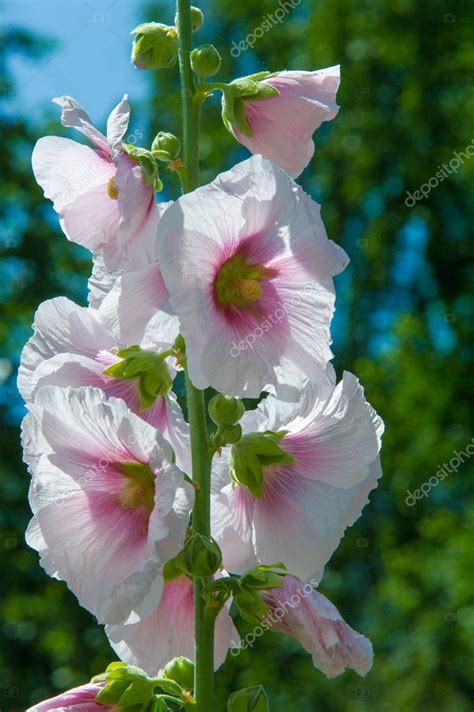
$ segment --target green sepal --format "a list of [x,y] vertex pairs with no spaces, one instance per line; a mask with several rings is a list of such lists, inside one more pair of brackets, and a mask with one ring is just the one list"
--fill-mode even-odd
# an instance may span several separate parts
[[227,708],[227,712],[269,712],[270,709],[267,696],[262,686],[257,686],[240,690],[231,694],[228,701]]
[[110,664],[102,675],[93,678],[108,682],[99,692],[96,697],[96,701],[101,704],[108,705],[131,712],[140,712],[148,707],[153,697],[154,681],[148,677],[144,671],[138,668],[119,661]]
[[252,131],[248,122],[245,110],[245,101],[253,101],[270,98],[279,95],[279,90],[269,84],[261,81],[273,75],[269,72],[261,72],[235,80],[222,87],[223,96],[222,99],[222,121],[231,134],[234,126],[243,134],[248,137],[252,136]]
[[174,558],[167,561],[163,567],[163,578],[165,583],[171,582],[183,575],[182,571],[178,566],[176,562],[175,558]]
[[205,600],[211,603],[219,603],[222,607],[230,597],[236,595],[240,590],[240,584],[238,578],[227,577],[214,580],[203,589],[202,595]]
[[118,702],[121,707],[126,707],[138,704],[146,705],[151,701],[153,694],[153,686],[148,678],[142,679],[138,678],[129,684],[127,688],[120,698]]
[[233,125],[236,124],[236,121],[234,109],[234,104],[235,98],[231,93],[227,91],[227,87],[223,88],[222,105],[222,112],[221,114],[223,122],[229,132],[233,134]]
[[172,389],[172,379],[163,355],[144,350],[137,346],[132,346],[117,352],[117,356],[123,360],[109,366],[102,372],[106,375],[121,380],[137,379],[141,409],[146,410],[151,407],[159,396],[163,396]]
[[259,83],[248,77],[244,77],[235,80],[229,83],[226,88],[227,92],[231,93],[235,97],[242,97],[251,96],[257,94],[258,90],[258,84]]
[[125,663],[115,665],[113,663],[106,668],[107,675],[107,679],[114,680],[127,680],[130,682],[137,679],[150,680],[143,670],[135,666],[129,665]]
[[248,122],[245,110],[245,104],[243,98],[236,97],[234,100],[234,110],[235,122],[237,127],[241,133],[248,137],[251,137],[253,132]]
[[270,84],[262,82],[258,84],[258,89],[257,94],[251,97],[252,101],[256,100],[265,99],[277,96],[280,94],[279,90],[275,87]]
[[155,697],[152,702],[149,712],[170,712],[170,708],[169,708],[164,700],[158,697]]
[[292,456],[280,447],[279,443],[285,435],[286,431],[276,433],[269,431],[261,433],[253,433],[243,436],[239,442],[231,447],[231,452],[229,469],[232,478],[235,483],[246,486],[254,497],[261,498],[263,494],[264,474],[264,467],[279,465],[290,464],[295,461]]
[[146,149],[129,144],[123,143],[122,147],[125,153],[137,163],[142,169],[144,183],[149,186],[153,187],[153,191],[161,191],[163,188],[163,184],[159,176],[158,164],[151,151]]
[[[247,572],[241,577],[240,582],[242,587],[258,591],[281,587],[283,582],[282,580],[287,570],[284,564],[279,563],[272,566],[258,565]],[[282,569],[281,572],[275,571],[275,569]]]
[[98,693],[95,699],[98,702],[105,705],[115,705],[130,684],[124,680],[112,680]]
[[271,612],[269,607],[256,592],[241,588],[234,596],[234,600],[239,610],[241,616],[247,621],[253,624],[258,624]]

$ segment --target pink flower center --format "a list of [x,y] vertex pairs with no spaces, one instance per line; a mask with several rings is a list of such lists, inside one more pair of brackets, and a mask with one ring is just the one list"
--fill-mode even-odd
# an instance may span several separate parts
[[119,501],[122,507],[128,509],[133,509],[142,508],[148,515],[152,512],[154,504],[155,484],[155,477],[148,465],[140,463],[130,462],[132,463],[120,463],[118,466],[120,473],[124,476],[122,488],[119,494]]
[[220,268],[214,282],[214,291],[218,304],[222,307],[236,306],[245,308],[249,307],[259,300],[263,293],[261,282],[269,277],[270,273],[261,265],[248,263],[246,259],[240,254],[236,254],[225,261]]

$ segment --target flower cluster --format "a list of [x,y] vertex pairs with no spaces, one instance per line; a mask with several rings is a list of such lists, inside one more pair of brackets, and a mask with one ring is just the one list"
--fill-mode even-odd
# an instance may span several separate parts
[[[194,576],[209,582],[207,595],[216,605],[215,666],[220,666],[238,635],[225,603],[232,594],[243,615],[298,638],[324,673],[331,677],[350,667],[365,675],[373,659],[370,642],[347,626],[333,605],[304,580],[318,584],[345,531],[358,518],[381,474],[379,455],[383,426],[355,376],[347,372],[337,384],[332,364],[330,328],[335,305],[334,277],[348,265],[348,255],[327,236],[319,207],[294,181],[313,155],[313,130],[337,113],[338,67],[314,72],[286,72],[243,78],[224,87],[224,124],[255,155],[170,204],[155,202],[155,189],[160,186],[156,160],[164,160],[163,133],[150,152],[124,144],[130,110],[125,96],[108,119],[106,137],[94,127],[85,111],[71,96],[53,100],[62,107],[62,124],[83,132],[92,147],[62,137],[41,138],[33,153],[33,171],[47,198],[52,200],[66,238],[91,250],[94,265],[89,285],[89,306],[80,306],[61,296],[41,304],[21,360],[18,384],[29,409],[22,428],[25,459],[31,474],[30,503],[33,514],[26,537],[48,575],[62,580],[103,626],[119,658],[155,677],[173,656],[194,657]],[[217,427],[211,439],[212,471],[211,522],[212,550],[200,548],[204,539],[186,548],[194,499],[190,429],[173,390],[175,375],[184,368],[194,388],[215,390],[209,414]],[[103,680],[36,706],[33,710],[107,708]],[[146,25],[139,35],[141,63],[151,61],[155,28]],[[259,398],[258,408],[246,412],[240,397]],[[174,46],[177,37],[167,28],[165,35]],[[169,161],[179,171],[174,149]],[[246,344],[252,335],[252,348],[234,348]]]

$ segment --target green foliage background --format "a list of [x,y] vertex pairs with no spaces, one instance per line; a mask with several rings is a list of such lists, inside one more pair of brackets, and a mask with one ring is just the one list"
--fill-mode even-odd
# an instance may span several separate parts
[[[375,647],[375,666],[364,681],[350,672],[330,682],[313,669],[310,657],[293,641],[271,633],[257,640],[253,649],[231,659],[217,675],[220,712],[231,689],[262,682],[267,688],[273,710],[340,712],[418,710],[469,712],[473,706],[474,576],[472,461],[467,460],[414,506],[406,506],[406,495],[434,476],[440,466],[474,441],[470,409],[473,399],[472,360],[474,160],[465,160],[457,172],[442,182],[412,208],[405,207],[406,190],[415,191],[445,163],[472,143],[474,119],[474,48],[472,41],[474,5],[460,0],[449,5],[439,0],[304,0],[236,59],[230,48],[255,30],[279,5],[269,0],[213,0],[205,5],[207,21],[198,41],[214,41],[223,56],[222,80],[264,69],[317,68],[342,63],[341,114],[318,132],[316,157],[301,179],[304,186],[322,205],[328,233],[348,251],[352,264],[338,280],[338,313],[334,327],[337,370],[354,370],[366,387],[367,396],[386,421],[383,457],[384,477],[359,522],[348,532],[329,566],[320,589],[334,601],[352,626],[369,636]],[[0,678],[0,710],[12,712],[98,673],[112,657],[103,633],[63,584],[47,578],[23,540],[30,514],[27,503],[28,476],[21,461],[17,423],[21,408],[7,361],[2,361],[2,456],[0,460],[2,572]],[[44,42],[12,29],[0,46],[2,133],[0,150],[3,185],[0,200],[2,262],[0,269],[0,349],[15,365],[38,302],[62,293],[81,302],[90,259],[63,238],[31,175],[29,159],[37,133],[26,116],[13,116],[7,110],[13,90],[7,71],[7,54],[22,53],[37,58],[50,49]],[[202,151],[204,182],[247,155],[221,126],[217,99],[204,110]],[[150,76],[151,130],[175,130],[179,123],[179,99],[162,97],[177,88],[175,71]],[[172,7],[155,3],[137,10],[137,21],[156,19],[172,23]],[[59,131],[56,124],[42,127],[41,134]],[[172,196],[178,192],[170,176]]]

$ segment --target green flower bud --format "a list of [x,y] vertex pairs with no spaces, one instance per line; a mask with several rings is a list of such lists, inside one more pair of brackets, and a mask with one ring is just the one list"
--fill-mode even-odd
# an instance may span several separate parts
[[[179,139],[173,134],[165,132],[159,132],[153,141],[151,148],[153,154],[157,153],[157,157],[163,160],[171,161],[176,159],[179,155],[181,150],[181,144]],[[160,155],[162,154],[168,154],[166,155]]]
[[235,425],[242,417],[245,411],[245,407],[243,403],[240,399],[225,395],[217,394],[210,400],[208,407],[210,419],[218,426],[225,428]]
[[239,442],[242,436],[242,428],[240,424],[235,424],[235,425],[225,428],[222,433],[222,439],[226,445],[230,445],[235,444]]
[[178,53],[178,37],[175,27],[168,26],[160,23],[151,22],[138,25],[131,33],[135,35],[132,50],[132,61],[138,69],[145,69],[152,70],[171,67],[176,64]]
[[210,44],[195,48],[191,53],[191,65],[194,72],[201,78],[214,75],[219,71],[221,64],[221,58],[216,48]]
[[172,680],[181,686],[185,690],[192,691],[194,686],[194,662],[182,656],[173,659],[166,665],[162,673],[162,677],[166,679]]
[[231,694],[229,698],[227,708],[228,712],[269,712],[269,705],[267,696],[262,686],[256,686],[237,691]]
[[172,382],[168,367],[162,355],[152,352],[143,350],[138,346],[133,346],[116,352],[122,360],[106,368],[103,373],[108,376],[121,380],[137,379],[141,409],[146,410],[152,406],[158,397],[166,394],[171,390]]
[[[202,11],[198,8],[194,6],[191,6],[191,28],[193,33],[199,30],[203,26],[204,22],[204,15]],[[175,26],[178,27],[178,13],[177,13],[174,20],[175,22]]]
[[205,536],[201,534],[194,534],[186,543],[183,549],[175,558],[175,562],[178,568],[184,573],[190,576],[201,578],[212,576],[220,567],[222,563],[222,554],[220,548],[214,539]]
[[121,662],[117,662],[109,665],[104,674],[96,677],[108,682],[96,696],[96,701],[101,704],[117,706],[118,709],[132,707],[137,710],[148,707],[153,697],[153,692],[155,684],[142,669]]
[[264,467],[275,465],[291,464],[294,460],[292,456],[280,447],[279,443],[284,436],[285,432],[276,433],[268,431],[263,433],[254,433],[246,435],[236,444],[231,447],[230,468],[230,473],[233,480],[238,484],[246,486],[254,497],[261,498],[263,494]]

